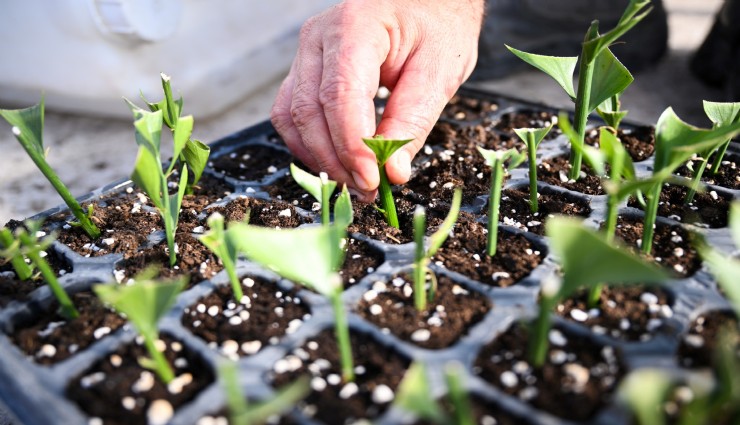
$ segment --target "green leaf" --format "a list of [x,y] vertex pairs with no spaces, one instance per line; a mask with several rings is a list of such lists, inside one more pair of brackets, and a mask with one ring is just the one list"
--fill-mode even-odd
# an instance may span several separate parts
[[148,195],[155,207],[161,210],[164,205],[162,190],[162,185],[161,170],[158,170],[160,163],[148,148],[142,146],[139,149],[133,174],[131,176],[132,181]]
[[412,413],[423,419],[429,420],[438,423],[443,422],[446,417],[431,394],[430,390],[431,386],[427,376],[426,368],[422,362],[414,362],[407,370],[401,383],[399,384],[394,402],[394,405]]
[[131,111],[134,117],[134,120],[137,120],[141,118],[146,111],[135,104],[128,99],[124,97],[123,99]]
[[563,133],[568,139],[570,141],[572,148],[580,152],[583,152],[583,144],[578,134],[573,127],[571,123],[568,115],[565,111],[561,111],[558,115],[558,126]]
[[[629,111],[624,110],[618,111],[614,111],[610,110],[611,106],[610,100],[607,100],[600,105],[600,106],[596,108],[598,114],[605,122],[605,124],[615,129],[619,128],[621,121],[625,118]],[[605,105],[610,105],[606,108]]]
[[618,160],[621,164],[622,176],[624,179],[631,180],[635,179],[635,171],[633,161],[620,141],[612,132],[605,128],[601,128],[599,137],[600,151],[603,152],[608,162],[614,167],[614,166]]
[[458,217],[460,209],[462,197],[462,191],[460,188],[456,188],[452,200],[450,210],[447,216],[439,227],[437,231],[432,234],[429,239],[429,247],[427,250],[427,257],[433,256],[446,240],[454,226]]
[[350,194],[345,184],[335,202],[334,209],[334,221],[337,227],[345,229],[353,222],[353,209]]
[[642,12],[646,6],[650,3],[650,0],[631,0],[616,27],[604,34],[585,41],[583,45],[581,61],[592,62],[602,51],[615,42],[623,35],[638,23],[643,20],[652,9],[650,8]]
[[[736,314],[740,315],[740,285],[737,284],[737,280],[740,275],[740,260],[734,259],[728,256],[723,255],[719,252],[708,245],[700,236],[696,236],[698,240],[696,247],[701,256],[709,267],[717,282],[725,292],[727,298],[731,303]],[[733,232],[737,229],[733,228]]]
[[703,103],[705,113],[716,126],[722,126],[738,122],[740,121],[740,102],[713,102],[704,100]]
[[186,143],[184,148],[182,151],[182,155],[191,172],[193,175],[193,184],[195,184],[199,181],[206,166],[207,165],[210,153],[210,147],[207,145],[197,140],[189,139]]
[[740,202],[736,201],[731,204],[729,215],[729,225],[733,239],[737,248],[740,248]]
[[596,59],[594,67],[592,83],[589,100],[587,106],[587,111],[593,111],[604,102],[621,93],[633,82],[634,78],[622,63],[613,55],[609,49],[603,49]]
[[525,152],[519,152],[514,148],[506,150],[490,150],[479,147],[477,149],[489,166],[493,166],[497,163],[502,163],[509,161],[508,167],[513,169],[526,160],[527,156]]
[[386,139],[381,135],[377,135],[372,138],[362,138],[363,142],[375,153],[377,162],[379,166],[383,166],[394,152],[406,144],[412,141],[414,139]]
[[342,283],[337,272],[343,261],[341,245],[343,234],[336,224],[292,229],[275,229],[234,223],[228,228],[239,242],[239,251],[244,253],[248,258],[272,270],[286,278],[310,287],[320,293],[327,296],[341,288]]
[[553,253],[559,258],[564,275],[562,284],[557,297],[564,298],[581,288],[589,288],[594,285],[606,283],[613,284],[658,283],[667,279],[667,274],[660,269],[623,249],[608,243],[604,236],[584,227],[582,222],[574,219],[562,217],[553,217],[546,223],[546,231]]
[[136,131],[136,141],[139,146],[143,146],[152,151],[155,156],[159,159],[162,127],[162,111],[152,112],[143,111],[140,118],[136,119],[134,123]]
[[287,411],[296,405],[296,403],[305,398],[311,391],[309,376],[302,376],[295,381],[279,389],[277,393],[267,401],[250,406],[244,414],[234,418],[236,420],[231,422],[232,425],[246,425],[266,423],[269,418]]
[[619,398],[631,408],[637,419],[636,425],[662,425],[666,423],[666,419],[663,410],[663,406],[669,395],[669,391],[673,386],[673,382],[666,372],[656,369],[638,369],[627,376],[620,385],[618,392]]
[[200,236],[198,239],[223,262],[233,264],[237,261],[237,245],[235,240],[225,231],[224,222],[224,217],[218,213],[213,213],[208,218],[207,222],[209,227],[209,231]]
[[43,145],[44,111],[44,99],[42,96],[40,103],[28,108],[15,110],[0,109],[0,114],[13,128],[13,132],[16,138],[27,152],[32,156],[32,151],[41,157],[45,156]]
[[[310,173],[300,168],[293,163],[291,163],[290,168],[291,175],[295,181],[300,186],[313,197],[318,202],[322,202],[322,183],[321,178]],[[337,182],[328,179],[329,184],[333,184],[331,191],[333,192]]]
[[573,100],[577,97],[574,89],[573,82],[574,74],[578,59],[578,57],[559,57],[534,54],[521,51],[507,45],[506,46],[509,50],[518,57],[527,63],[544,72],[555,80]]
[[194,122],[193,121],[193,117],[190,115],[185,117],[181,117],[178,121],[174,129],[173,138],[174,147],[173,148],[173,163],[178,158],[181,152],[185,148],[187,143],[190,139],[192,132]]
[[682,121],[669,106],[661,115],[656,126],[655,154],[654,169],[657,171],[667,168],[672,170],[685,162],[695,153],[714,148],[731,138],[740,133],[740,122],[711,129],[704,129],[693,126]]
[[160,282],[152,280],[155,269],[147,269],[134,278],[134,283],[129,285],[111,284],[94,285],[93,290],[102,301],[110,305],[117,311],[125,315],[142,335],[158,335],[157,329],[159,320],[173,305],[178,295],[186,285],[187,277],[181,277],[175,280],[166,282]]
[[185,194],[187,185],[188,173],[187,165],[184,163],[180,173],[180,179],[178,185],[178,189],[175,194],[169,195],[170,199],[169,206],[170,204],[170,209],[169,213],[173,224],[173,230],[177,227],[178,220],[183,198]]
[[555,124],[551,124],[550,126],[542,128],[518,128],[513,130],[521,140],[526,144],[534,143],[535,150],[541,142],[551,130]]

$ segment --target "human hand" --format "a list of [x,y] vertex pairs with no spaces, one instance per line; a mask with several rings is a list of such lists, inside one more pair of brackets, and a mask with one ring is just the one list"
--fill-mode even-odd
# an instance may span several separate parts
[[[386,164],[386,171],[392,184],[401,184],[409,181],[412,159],[420,149],[445,105],[471,73],[477,59],[477,48],[485,0],[379,0],[373,1],[347,0],[306,21],[301,30],[299,48],[289,73],[279,89],[271,114],[273,124],[295,156],[313,170],[327,172],[333,179],[346,184],[364,201],[373,201],[379,181],[379,177],[374,155],[362,142],[362,138],[380,134],[393,139],[414,138],[412,142],[397,151]],[[380,84],[392,90],[381,120],[376,129],[374,98]]]

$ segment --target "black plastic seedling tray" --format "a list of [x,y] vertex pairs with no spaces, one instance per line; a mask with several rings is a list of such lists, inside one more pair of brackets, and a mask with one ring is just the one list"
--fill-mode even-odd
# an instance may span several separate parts
[[[438,275],[447,276],[466,290],[481,294],[491,304],[488,312],[451,346],[440,349],[425,349],[411,341],[405,341],[364,319],[355,309],[376,282],[387,282],[412,266],[413,244],[387,244],[361,234],[353,235],[382,253],[384,261],[343,293],[352,333],[369,337],[407,361],[420,361],[427,364],[433,393],[439,397],[445,393],[443,370],[448,361],[457,361],[464,365],[466,387],[480,403],[506,412],[525,423],[548,424],[571,424],[579,421],[564,419],[533,406],[526,397],[507,394],[499,383],[485,379],[475,365],[483,347],[496,340],[518,321],[535,317],[537,310],[537,297],[542,280],[556,272],[557,261],[548,251],[546,238],[511,225],[500,224],[507,234],[521,234],[543,253],[543,261],[515,285],[497,288],[435,264],[431,266]],[[27,301],[10,303],[0,311],[0,399],[19,422],[26,424],[89,424],[100,423],[67,396],[67,388],[70,382],[121,346],[134,340],[136,335],[128,324],[53,366],[41,365],[19,350],[8,336],[13,330],[53,301],[48,287],[40,287]],[[554,314],[555,327],[571,338],[587,340],[615,354],[623,374],[637,368],[650,366],[681,370],[677,357],[677,351],[693,320],[705,312],[731,310],[708,269],[703,266],[691,276],[666,281],[663,287],[670,297],[670,314],[663,315],[660,326],[646,340],[626,341]],[[271,385],[276,362],[293,353],[308,340],[322,331],[334,327],[330,302],[313,292],[299,288],[298,296],[311,313],[296,330],[253,354],[239,356],[238,367],[241,386],[251,399],[262,399],[275,391]],[[190,332],[181,322],[182,316],[215,288],[229,284],[224,271],[209,279],[197,282],[179,296],[177,303],[161,322],[161,332],[177,339],[190,351],[197,354],[214,374],[224,357],[222,351]],[[522,110],[558,113],[554,108],[474,90],[461,90],[459,97],[483,108],[467,114],[464,103],[449,107],[440,120],[458,129],[489,122],[491,132],[503,133],[493,128],[505,114]],[[57,241],[52,248],[70,263],[72,271],[61,277],[62,284],[71,292],[89,289],[93,284],[113,281],[115,267],[122,259],[117,253],[88,259]],[[252,145],[287,153],[271,125],[265,122],[212,143],[212,158],[228,155],[244,146]],[[201,418],[225,410],[226,402],[220,383],[215,379],[192,400],[177,408],[169,424],[197,424]],[[265,189],[288,172],[282,168],[255,182],[226,176],[209,167],[206,173],[223,181],[234,190],[218,205],[240,196],[270,198]],[[554,195],[581,199],[592,208],[585,220],[588,226],[599,228],[606,206],[605,195],[586,195],[541,182],[540,188]],[[613,392],[601,409],[582,423],[612,425],[631,423],[630,414],[616,401]],[[660,217],[658,221],[702,233],[713,246],[727,253],[735,250],[726,227],[709,229]],[[287,290],[296,286],[243,259],[239,265],[239,276],[260,276]],[[413,415],[391,406],[372,420],[378,424],[414,423]],[[568,153],[567,141],[560,135],[552,141],[543,143],[537,155],[541,160]],[[128,181],[119,181],[85,196],[84,201],[95,201],[103,195],[124,192],[133,185]],[[463,210],[484,222],[487,196],[483,194],[465,203]],[[528,185],[526,166],[511,170],[504,189]],[[317,423],[308,409],[296,407],[287,415],[299,423]],[[709,185],[707,189],[736,200],[740,198],[740,191]],[[638,175],[650,174],[652,162],[651,158],[636,163]],[[625,204],[619,214],[642,218],[642,212]],[[432,149],[422,152],[416,163],[417,168],[437,151]],[[298,208],[298,213],[305,218],[318,220],[316,212]],[[38,214],[42,218],[66,211],[63,206]],[[739,155],[740,151],[733,142],[728,155]],[[206,210],[198,212],[205,223]]]

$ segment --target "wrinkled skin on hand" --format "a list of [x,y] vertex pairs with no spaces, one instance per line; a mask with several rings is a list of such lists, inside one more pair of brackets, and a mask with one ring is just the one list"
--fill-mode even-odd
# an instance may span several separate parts
[[[394,154],[385,166],[391,183],[402,184],[410,179],[410,160],[419,151],[445,105],[471,73],[477,60],[477,48],[484,7],[484,0],[347,0],[306,21],[301,30],[299,48],[289,73],[281,86],[272,110],[272,122],[295,156],[313,170],[326,172],[334,179],[349,186],[362,201],[373,201],[380,181],[374,154],[360,139],[382,133],[386,138],[415,139]],[[381,121],[376,129],[375,111],[373,99],[380,85],[390,88],[391,93]]]

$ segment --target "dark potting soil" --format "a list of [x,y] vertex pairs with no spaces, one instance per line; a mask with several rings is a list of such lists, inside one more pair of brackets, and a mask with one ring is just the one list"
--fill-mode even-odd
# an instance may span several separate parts
[[[692,202],[688,204],[684,203],[688,192],[687,187],[666,184],[661,192],[658,210],[658,215],[672,219],[680,222],[689,223],[702,227],[717,228],[725,227],[728,222],[729,206],[732,201],[732,196],[712,190],[704,193],[696,193]],[[643,209],[635,198],[631,198],[628,203],[629,206]]]
[[387,282],[376,282],[371,289],[363,294],[363,298],[357,307],[359,314],[382,329],[387,328],[394,335],[401,339],[425,348],[434,349],[447,348],[469,333],[469,329],[483,318],[490,308],[490,302],[481,294],[463,287],[443,275],[437,275],[438,287],[435,297],[423,312],[418,311],[414,305],[413,282],[411,276],[406,274],[394,277]]
[[571,167],[568,155],[566,154],[543,160],[537,166],[537,172],[538,180],[557,186],[589,195],[602,195],[605,193],[601,185],[601,179],[595,175],[591,174],[589,169],[584,165],[578,180],[574,181],[568,179],[568,175]]
[[38,314],[29,322],[20,324],[10,336],[11,340],[24,352],[36,362],[45,365],[53,364],[66,359],[97,341],[125,324],[126,320],[113,311],[105,307],[95,294],[89,291],[72,294],[71,299],[79,313],[79,317],[69,320],[61,316],[58,311],[59,305],[56,301],[46,310]]
[[[638,126],[634,128],[620,128],[617,133],[617,137],[620,141],[634,162],[638,162],[643,161],[650,157],[653,153],[655,148],[655,129],[651,126]],[[592,146],[599,147],[599,135],[600,131],[598,128],[590,131],[585,138],[585,143]]]
[[242,147],[231,153],[223,155],[209,161],[209,165],[218,172],[222,172],[225,175],[243,181],[258,181],[265,177],[289,166],[292,159],[291,155],[285,151],[268,147],[261,145],[248,145]]
[[556,307],[556,311],[560,315],[589,328],[596,334],[604,334],[621,340],[632,341],[646,341],[652,338],[656,332],[666,327],[665,319],[672,317],[671,298],[666,291],[658,287],[647,287],[641,286],[605,286],[602,290],[598,307],[592,309],[588,307],[588,291],[582,291],[567,299]]
[[718,353],[718,345],[720,341],[720,334],[725,331],[733,331],[735,344],[740,346],[740,340],[737,339],[738,321],[733,313],[726,311],[711,311],[697,317],[691,324],[689,330],[683,337],[679,346],[677,354],[679,365],[689,368],[700,368],[711,367],[716,364],[716,357]]
[[364,276],[375,271],[384,262],[384,256],[382,252],[374,248],[366,242],[350,237],[347,241],[345,256],[345,260],[339,273],[342,278],[344,287],[346,289],[352,286],[361,280]]
[[[652,260],[658,264],[684,277],[692,276],[701,266],[701,261],[698,254],[691,244],[688,232],[680,226],[664,224],[657,222],[654,232],[654,238],[652,246]],[[642,218],[636,217],[627,217],[619,216],[615,235],[638,251],[642,240],[643,228]]]
[[540,368],[535,368],[527,361],[528,334],[527,327],[522,324],[515,324],[508,330],[483,348],[475,362],[474,371],[491,384],[505,392],[541,409],[563,418],[579,421],[586,421],[610,400],[610,396],[624,372],[613,347],[597,345],[585,338],[572,336],[556,328],[551,329],[549,337],[550,341],[546,363]]
[[67,396],[93,418],[101,418],[105,425],[122,425],[156,423],[166,423],[169,418],[177,407],[195,398],[197,394],[214,380],[213,373],[201,358],[178,341],[165,335],[161,338],[165,345],[164,354],[168,362],[173,368],[176,378],[169,386],[164,384],[153,371],[143,368],[139,363],[139,357],[150,357],[143,345],[143,341],[128,344],[101,359],[72,381],[66,389]]
[[219,206],[211,208],[206,211],[209,216],[216,212],[222,214],[227,222],[237,222],[242,221],[249,215],[249,224],[254,225],[273,228],[294,228],[311,221],[298,214],[294,206],[287,202],[265,200],[243,196],[240,197],[230,202],[224,206]]
[[[19,280],[10,262],[0,265],[0,308],[4,307],[14,301],[22,302],[27,300],[29,294],[38,288],[46,284],[42,276],[35,269],[33,277],[25,281]],[[57,277],[71,272],[72,268],[68,261],[59,255],[52,249],[48,249],[44,258],[51,267]]]
[[445,107],[440,118],[451,120],[460,121],[471,121],[484,118],[488,116],[493,112],[498,111],[498,104],[489,100],[479,99],[455,95],[453,96]]
[[[740,157],[733,155],[724,155],[719,171],[714,175],[710,174],[712,164],[711,159],[706,168],[701,179],[704,183],[716,185],[735,190],[740,189],[740,167],[737,165],[740,164]],[[676,174],[686,177],[693,178],[694,174],[685,164],[677,169]],[[687,162],[695,169],[698,168],[700,163],[699,159],[694,159]]]
[[[557,117],[552,113],[545,111],[538,111],[527,109],[503,114],[494,127],[495,129],[508,134],[512,137],[518,138],[514,131],[515,129],[526,128],[544,128],[550,126],[553,122],[557,122]],[[547,134],[544,141],[555,139],[559,135],[563,133],[556,125]]]
[[[390,244],[401,244],[411,242],[413,238],[413,214],[416,207],[415,203],[403,197],[395,197],[395,201],[399,223],[398,229],[388,225],[383,214],[379,211],[375,205],[359,202],[353,200],[354,221],[348,228],[349,233],[361,233],[373,239]],[[433,208],[426,205],[427,226],[428,232],[433,232],[442,222],[449,211],[449,206],[433,204]]]
[[276,362],[273,368],[273,386],[281,387],[306,374],[310,374],[312,391],[306,399],[298,403],[298,407],[306,416],[314,418],[328,425],[337,425],[352,423],[361,418],[373,419],[383,413],[394,399],[386,395],[394,394],[409,364],[409,360],[393,350],[380,344],[367,335],[351,331],[350,336],[355,369],[355,383],[342,383],[338,348],[332,328],[323,331],[316,336],[309,339],[301,348],[294,350],[284,358]]
[[[538,213],[531,213],[529,198],[529,185],[518,188],[507,189],[503,191],[499,211],[499,221],[504,224],[516,227],[522,230],[542,235],[544,234],[545,224],[548,218],[554,215],[562,215],[586,217],[592,212],[589,201],[577,196],[556,192],[546,189],[538,190]],[[487,203],[485,211],[489,208]]]
[[433,263],[441,262],[443,267],[483,283],[499,287],[509,287],[528,275],[537,265],[541,263],[547,253],[540,247],[536,246],[525,237],[500,228],[498,233],[496,254],[492,257],[487,255],[487,229],[483,224],[470,220],[463,219],[458,221],[453,231],[454,235],[448,238],[441,248],[432,258]]
[[256,276],[240,277],[241,286],[245,296],[240,300],[235,300],[231,285],[219,286],[210,294],[200,299],[194,304],[186,308],[181,319],[182,324],[194,334],[207,342],[227,357],[237,360],[239,356],[256,354],[263,347],[278,343],[280,338],[295,331],[302,323],[304,316],[310,312],[297,296],[295,290],[286,291],[278,287],[275,283]]
[[320,212],[320,203],[318,202],[297,183],[289,173],[285,175],[264,188],[273,199],[282,200],[302,209],[308,211]]
[[[490,126],[483,124],[474,124],[462,125],[444,122],[439,122],[433,128],[425,143],[425,147],[423,151],[423,155],[418,158],[424,159],[424,155],[428,156],[432,154],[436,147],[441,150],[459,151],[460,149],[475,150],[476,145],[491,150],[496,150],[516,148],[518,150],[522,150],[525,146],[523,142],[518,138],[499,134],[490,130]],[[417,161],[414,165],[419,165],[421,161]]]

